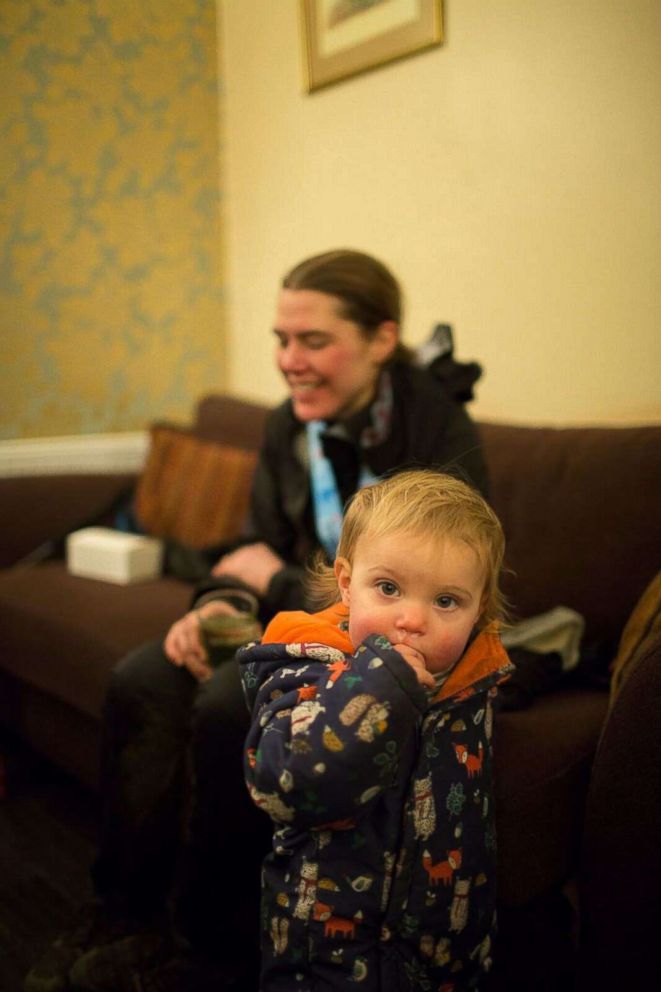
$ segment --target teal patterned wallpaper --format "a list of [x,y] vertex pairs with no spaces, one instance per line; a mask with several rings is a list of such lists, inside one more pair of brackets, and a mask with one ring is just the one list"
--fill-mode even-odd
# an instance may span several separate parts
[[195,400],[205,391],[223,386],[223,320],[221,270],[219,95],[216,0],[0,0],[0,345],[0,438],[10,438],[140,429],[156,416],[188,421]]

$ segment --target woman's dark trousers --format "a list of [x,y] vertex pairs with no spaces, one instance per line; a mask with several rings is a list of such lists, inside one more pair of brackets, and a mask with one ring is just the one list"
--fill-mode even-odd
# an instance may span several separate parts
[[102,775],[103,822],[100,851],[92,873],[97,892],[111,911],[146,922],[170,908],[177,928],[199,952],[217,956],[258,941],[261,862],[269,846],[269,819],[251,804],[243,778],[242,752],[249,721],[235,659],[222,663],[208,682],[200,685],[187,670],[168,661],[160,642],[144,645],[126,657],[113,672],[105,706]]

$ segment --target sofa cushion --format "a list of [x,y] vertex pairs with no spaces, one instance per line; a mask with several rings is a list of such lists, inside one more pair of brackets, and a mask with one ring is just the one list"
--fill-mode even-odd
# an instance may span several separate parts
[[539,697],[527,709],[496,713],[494,736],[494,796],[498,844],[498,882],[500,903],[510,907],[520,906],[563,882],[575,872],[580,848],[584,801],[592,762],[608,705],[608,692],[582,688],[556,690]]
[[244,524],[256,460],[256,453],[229,445],[202,440],[187,430],[156,424],[151,430],[151,444],[146,463],[137,485],[135,497],[135,511],[139,524],[150,535],[170,539],[194,548],[202,548],[220,544],[238,537]]
[[110,669],[130,650],[145,641],[163,637],[171,623],[183,615],[190,603],[190,586],[169,577],[127,586],[71,576],[62,561],[52,560],[31,568],[0,571],[0,644],[2,648],[2,668],[17,678],[96,718],[100,716]]

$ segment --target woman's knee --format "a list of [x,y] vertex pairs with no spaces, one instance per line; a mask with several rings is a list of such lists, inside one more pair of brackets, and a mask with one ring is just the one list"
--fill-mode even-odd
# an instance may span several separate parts
[[226,741],[232,749],[241,748],[249,725],[249,716],[241,686],[237,661],[225,661],[200,688],[196,696],[193,708],[193,731],[196,742],[213,741],[217,743],[221,740]]
[[111,672],[106,699],[106,709],[113,710],[140,707],[147,705],[166,710],[173,704],[177,709],[183,704],[190,706],[192,692],[195,688],[195,682],[187,671],[172,664],[164,653],[162,641],[145,643],[133,650],[120,661]]

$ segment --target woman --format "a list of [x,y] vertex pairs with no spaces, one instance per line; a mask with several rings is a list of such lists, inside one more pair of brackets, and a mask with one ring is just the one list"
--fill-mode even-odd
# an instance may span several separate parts
[[[26,981],[27,992],[55,988],[43,980],[57,968],[68,971],[77,989],[158,988],[255,988],[256,952],[245,954],[246,939],[257,945],[260,862],[269,842],[268,820],[252,808],[243,781],[241,751],[249,720],[234,660],[212,670],[200,634],[200,623],[213,615],[254,613],[264,624],[278,611],[304,608],[304,566],[321,545],[331,558],[339,535],[342,507],[356,489],[403,465],[432,465],[461,475],[485,492],[486,472],[475,427],[442,381],[426,368],[416,367],[400,340],[401,296],[397,280],[382,263],[363,253],[338,249],[306,260],[286,274],[279,294],[274,327],[277,363],[291,394],[269,417],[254,481],[249,529],[239,546],[220,557],[194,596],[193,609],[171,627],[163,643],[144,645],[121,662],[113,674],[106,705],[102,793],[105,810],[100,853],[92,874],[100,904],[84,933],[60,941],[56,964],[37,966]],[[160,938],[167,904],[173,890],[176,931],[186,937],[185,956]],[[188,799],[184,844],[181,839],[183,796]],[[239,984],[230,984],[234,968]]]

